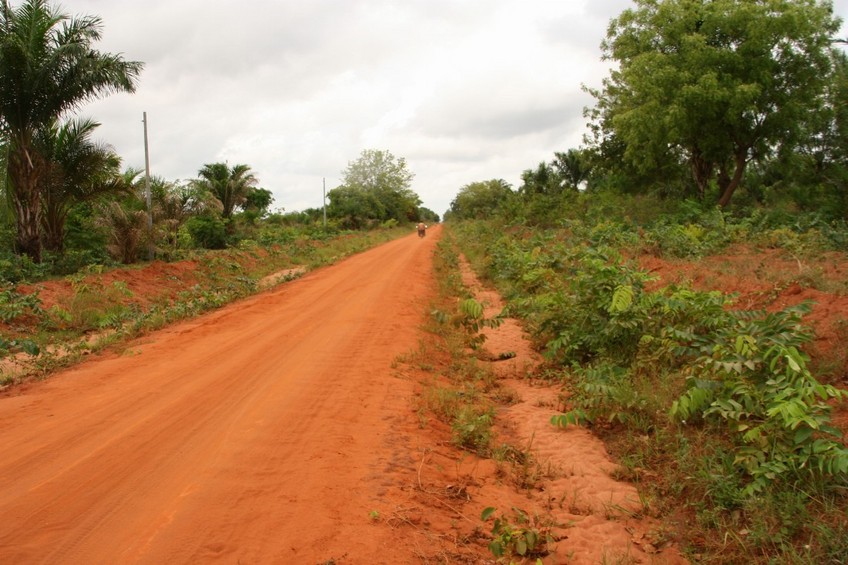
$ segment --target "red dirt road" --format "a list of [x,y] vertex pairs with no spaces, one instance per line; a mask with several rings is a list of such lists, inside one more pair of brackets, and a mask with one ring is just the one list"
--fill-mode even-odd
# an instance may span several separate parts
[[393,359],[417,346],[419,325],[432,292],[431,256],[437,232],[420,241],[414,234],[320,270],[261,295],[130,343],[123,352],[99,357],[0,399],[0,563],[325,563],[403,563],[415,561],[391,529],[375,527],[368,516],[391,485],[391,471],[405,455],[393,431],[400,414],[408,414],[413,383],[394,374]]

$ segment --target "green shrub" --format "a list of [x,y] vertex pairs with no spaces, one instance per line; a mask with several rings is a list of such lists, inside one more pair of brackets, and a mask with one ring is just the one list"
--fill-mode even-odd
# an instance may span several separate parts
[[465,405],[459,408],[451,425],[453,444],[485,456],[489,453],[492,434],[492,429],[494,415],[491,408],[482,409],[472,405]]
[[211,216],[194,216],[187,221],[186,227],[197,247],[208,249],[225,249],[227,240],[226,226],[223,220],[217,217]]
[[753,478],[745,491],[750,494],[761,491],[773,481],[792,475],[828,475],[844,482],[848,477],[848,451],[839,440],[841,433],[830,425],[830,407],[826,401],[848,397],[845,391],[818,383],[807,367],[808,358],[800,350],[801,345],[810,339],[810,332],[800,325],[801,314],[810,312],[809,306],[802,305],[782,311],[761,315],[739,313],[735,324],[698,340],[701,356],[695,361],[693,374],[688,377],[689,390],[671,406],[671,413],[682,420],[701,419],[726,423],[737,437],[739,445],[735,461]]

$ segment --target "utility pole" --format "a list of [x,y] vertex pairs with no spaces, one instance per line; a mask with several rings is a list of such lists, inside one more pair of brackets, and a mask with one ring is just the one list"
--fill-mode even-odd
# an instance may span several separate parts
[[323,196],[322,200],[323,208],[323,225],[325,229],[327,225],[326,204],[326,181],[325,176],[322,180],[323,186]]
[[154,248],[152,222],[152,199],[150,181],[150,174],[149,155],[148,138],[147,117],[146,112],[143,112],[144,136],[145,164],[145,189],[146,203],[148,215],[147,219],[148,237],[148,260],[152,261],[154,258]]

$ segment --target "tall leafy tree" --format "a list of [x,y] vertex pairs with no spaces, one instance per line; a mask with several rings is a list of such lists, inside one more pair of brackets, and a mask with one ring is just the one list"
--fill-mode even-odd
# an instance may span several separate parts
[[199,186],[207,190],[217,198],[221,204],[221,217],[226,220],[231,218],[236,208],[244,205],[250,192],[254,188],[258,181],[248,165],[242,164],[229,167],[227,163],[214,163],[205,165],[200,169],[198,182]]
[[430,222],[437,223],[441,220],[438,214],[432,210],[426,207],[420,206],[418,209],[418,220],[424,222]]
[[411,183],[414,176],[407,168],[405,159],[395,157],[391,152],[382,150],[364,150],[356,161],[350,162],[343,174],[343,182],[341,186],[330,191],[328,195],[330,199],[329,213],[335,217],[344,217],[354,227],[360,227],[370,220],[383,221],[394,219],[401,222],[418,220],[418,208],[421,203],[419,196],[411,189]]
[[[127,168],[120,176],[120,182],[129,189],[119,198],[100,199],[93,203],[94,214],[93,223],[105,239],[106,250],[112,258],[128,264],[136,262],[146,248],[154,242],[155,236],[148,228],[148,214],[145,195],[146,186],[142,170]],[[154,177],[152,187],[155,191],[156,183]]]
[[451,203],[449,211],[451,219],[483,219],[491,216],[497,212],[501,206],[515,195],[508,183],[502,179],[493,179],[486,181],[481,181],[470,183],[462,187]]
[[248,191],[244,202],[242,206],[243,209],[259,216],[266,214],[274,200],[272,191],[262,188],[255,187]]
[[101,124],[89,119],[72,121],[62,124],[55,122],[37,133],[34,147],[45,158],[45,170],[41,175],[42,241],[47,249],[59,253],[64,249],[65,223],[72,205],[92,200],[101,196],[130,190],[131,186],[124,183],[120,170],[121,160],[110,146],[94,141],[91,137],[94,131]]
[[382,220],[387,216],[386,209],[375,192],[356,187],[342,185],[328,192],[329,204],[327,210],[330,217],[339,220],[343,227],[353,229],[361,229],[367,227],[369,223]]
[[45,158],[33,147],[36,132],[90,99],[107,93],[120,91],[133,92],[143,63],[126,61],[121,56],[97,51],[91,45],[101,38],[102,20],[93,16],[69,17],[43,0],[26,0],[16,9],[6,0],[0,0],[0,126],[11,143],[7,165],[10,192],[16,219],[16,250],[40,262],[41,246],[39,230],[41,222],[41,177],[45,169]]
[[605,59],[619,63],[599,91],[593,92],[599,101],[594,113],[608,136],[614,135],[625,147],[623,157],[642,171],[658,169],[667,160],[686,160],[702,198],[714,181],[719,191],[718,204],[726,207],[741,182],[749,161],[766,157],[780,146],[792,146],[803,132],[803,124],[821,107],[823,94],[831,68],[832,56],[831,37],[840,26],[829,1],[799,0],[634,0],[635,6],[613,19],[602,47]]

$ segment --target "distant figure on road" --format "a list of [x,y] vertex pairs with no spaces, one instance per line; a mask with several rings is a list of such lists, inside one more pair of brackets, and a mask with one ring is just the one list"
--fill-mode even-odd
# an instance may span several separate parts
[[417,225],[418,237],[423,238],[426,234],[426,230],[427,226],[422,222],[419,222]]

